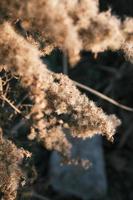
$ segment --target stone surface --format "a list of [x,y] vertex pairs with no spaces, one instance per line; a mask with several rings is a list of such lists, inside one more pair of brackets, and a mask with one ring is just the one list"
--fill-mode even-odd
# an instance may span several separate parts
[[60,163],[61,158],[60,157],[56,152],[53,152],[52,156],[51,156],[50,169],[50,175],[51,183],[53,187],[55,190],[60,192],[60,194],[65,195],[73,195],[81,198],[84,200],[89,200],[103,198],[106,193],[107,189],[106,172],[105,174],[104,162],[102,146],[101,136],[96,136],[92,138],[84,140],[77,139],[71,139],[73,145],[72,154],[74,158],[75,158],[79,157],[83,159],[87,159],[91,161],[92,165],[86,170],[80,166],[69,165],[65,165],[61,166]]

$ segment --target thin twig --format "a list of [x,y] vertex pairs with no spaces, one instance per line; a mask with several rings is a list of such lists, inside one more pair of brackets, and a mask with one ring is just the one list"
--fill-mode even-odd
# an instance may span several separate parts
[[118,107],[123,109],[127,111],[133,112],[133,108],[126,106],[122,104],[111,98],[107,96],[92,88],[88,86],[86,86],[82,84],[75,81],[73,81],[75,85],[81,88],[86,90],[87,91],[88,91],[97,96],[113,104]]
[[36,199],[45,200],[50,200],[50,199],[46,197],[36,193],[37,192],[31,191],[26,192],[24,193],[24,197],[35,197]]
[[38,194],[34,192],[32,194],[33,198],[34,197],[41,200],[51,200],[49,199],[48,198]]
[[22,112],[14,105],[13,104],[10,100],[3,95],[1,95],[0,98],[9,104],[16,112],[20,114]]

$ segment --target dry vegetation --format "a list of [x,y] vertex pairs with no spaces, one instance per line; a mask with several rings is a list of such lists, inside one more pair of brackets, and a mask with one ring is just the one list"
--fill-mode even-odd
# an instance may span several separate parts
[[[96,54],[104,51],[110,49],[114,51],[122,49],[128,58],[133,62],[133,48],[132,44],[133,40],[133,18],[127,18],[122,22],[115,16],[111,15],[111,11],[99,12],[98,0],[84,0],[80,1],[62,0],[37,0],[25,0],[21,2],[17,0],[0,0],[0,69],[1,73],[0,86],[0,104],[1,108],[0,113],[0,126],[5,136],[3,137],[1,132],[0,163],[0,189],[3,193],[3,200],[14,200],[16,197],[16,192],[19,186],[22,174],[19,164],[22,163],[24,155],[29,155],[28,152],[17,147],[10,141],[5,138],[6,134],[10,136],[7,130],[11,125],[11,120],[18,115],[27,122],[30,130],[28,134],[29,141],[34,140],[43,144],[45,148],[59,151],[66,159],[70,159],[70,155],[71,145],[62,130],[66,128],[70,130],[73,137],[79,137],[83,139],[90,137],[96,134],[100,134],[105,135],[108,139],[112,140],[116,128],[121,122],[113,115],[107,116],[101,108],[97,107],[93,101],[89,100],[86,96],[81,94],[70,79],[66,76],[61,74],[56,74],[48,70],[46,65],[43,64],[39,56],[49,54],[56,47],[68,54],[71,65],[74,65],[80,58],[80,52],[83,50],[90,51]],[[24,90],[27,96],[26,98],[31,102],[30,108],[24,109],[23,104],[18,106],[17,97],[19,96],[20,90]],[[7,114],[10,112],[10,106],[12,109],[12,116]],[[5,109],[8,113],[1,112]],[[15,80],[15,86],[11,83]],[[8,178],[6,175],[8,170]]]

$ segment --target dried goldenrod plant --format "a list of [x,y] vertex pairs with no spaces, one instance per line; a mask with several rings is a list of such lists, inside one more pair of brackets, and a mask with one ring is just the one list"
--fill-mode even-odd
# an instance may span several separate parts
[[[56,74],[48,70],[46,66],[42,62],[39,56],[48,54],[56,47],[60,48],[64,51],[68,53],[70,63],[73,65],[80,59],[80,51],[85,50],[95,53],[104,51],[108,49],[115,50],[122,49],[130,60],[133,61],[133,18],[126,18],[123,22],[117,17],[112,15],[110,10],[106,12],[99,12],[99,5],[97,0],[84,0],[80,1],[76,0],[37,0],[25,0],[21,1],[17,0],[0,0],[0,71],[4,70],[6,73],[10,72],[13,77],[17,76],[22,87],[28,91],[28,95],[32,103],[29,114],[22,116],[29,121],[31,131],[28,136],[29,140],[35,140],[42,143],[46,149],[55,150],[61,153],[65,157],[70,158],[71,145],[62,129],[70,129],[72,137],[78,137],[84,139],[99,134],[105,135],[108,139],[112,140],[115,133],[116,127],[120,124],[120,120],[114,115],[106,115],[101,108],[97,107],[93,101],[89,100],[86,96],[81,94],[70,79],[66,76],[62,74]],[[6,139],[1,135],[0,158],[0,174],[4,171],[0,179],[0,189],[4,194],[3,200],[14,200],[16,197],[16,192],[22,175],[19,165],[22,161],[25,154],[28,154],[23,150],[19,149],[10,141]],[[21,26],[18,29],[16,25],[19,22]],[[7,172],[8,170],[9,176],[7,177]]]
[[[21,82],[23,86],[29,89],[29,94],[33,102],[33,106],[30,114],[35,124],[35,126],[38,131],[37,137],[42,140],[43,140],[47,147],[47,139],[49,142],[49,138],[52,133],[51,140],[54,136],[52,132],[51,134],[51,130],[56,127],[56,131],[53,131],[57,138],[57,129],[60,135],[60,129],[65,127],[70,129],[73,136],[80,137],[84,138],[93,136],[95,134],[105,134],[107,138],[111,139],[115,132],[115,127],[119,124],[119,120],[114,116],[108,116],[103,112],[101,108],[96,107],[93,101],[90,101],[85,95],[81,95],[79,91],[75,87],[71,80],[64,75],[60,74],[55,74],[47,70],[46,67],[41,61],[39,57],[39,51],[33,46],[15,32],[9,23],[3,23],[0,28],[0,50],[1,48],[0,57],[0,64],[6,66],[6,70],[11,72],[15,75],[19,75]],[[60,136],[62,143],[64,141]]]
[[25,149],[18,149],[11,141],[4,138],[3,136],[2,129],[0,129],[0,192],[3,193],[2,200],[12,200],[16,199],[17,191],[18,188],[21,180],[23,176],[22,170],[20,168],[20,164],[22,164],[23,158],[31,156],[29,152],[24,150]]
[[3,1],[1,0],[0,4],[1,22],[5,19],[9,20],[13,22],[18,19],[21,19],[23,28],[32,35],[35,40],[40,41],[44,41],[45,45],[41,45],[43,48],[45,53],[50,52],[54,47],[58,47],[68,52],[70,63],[73,64],[80,58],[80,51],[83,49],[91,51],[94,53],[102,52],[108,49],[115,50],[124,49],[124,52],[129,55],[130,53],[129,59],[131,56],[132,48],[125,48],[131,44],[133,40],[133,30],[132,26],[133,20],[132,18],[126,18],[123,22],[117,17],[112,15],[110,10],[104,12],[100,12],[99,8],[99,4],[98,0],[84,0],[80,1],[76,0],[72,1],[60,0],[48,0],[50,1],[42,0],[37,1],[35,0],[31,0],[27,1],[25,0],[21,2],[17,0],[13,0],[11,1],[7,0]]

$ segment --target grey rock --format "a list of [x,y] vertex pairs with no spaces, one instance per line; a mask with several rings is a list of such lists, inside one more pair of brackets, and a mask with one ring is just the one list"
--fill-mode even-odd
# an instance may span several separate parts
[[92,165],[86,170],[82,167],[81,166],[69,165],[65,165],[61,166],[60,164],[61,158],[56,152],[53,152],[50,163],[50,180],[53,187],[56,191],[60,192],[60,194],[65,195],[73,195],[81,198],[84,200],[90,200],[103,198],[105,196],[107,189],[106,173],[105,172],[103,153],[101,136],[96,136],[90,139],[82,140],[75,138],[76,139],[71,138],[71,141],[73,145],[72,153],[72,157],[75,158],[79,157],[83,159],[87,159],[91,161]]

